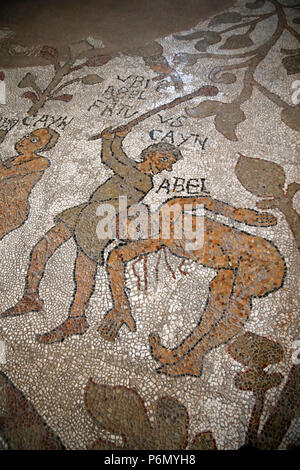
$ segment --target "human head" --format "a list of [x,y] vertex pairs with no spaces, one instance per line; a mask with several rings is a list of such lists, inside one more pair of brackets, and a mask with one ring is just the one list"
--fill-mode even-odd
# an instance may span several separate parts
[[142,151],[141,155],[142,161],[138,164],[141,170],[151,174],[156,174],[162,172],[163,170],[170,171],[172,170],[172,166],[179,160],[183,157],[179,149],[173,145],[168,143],[160,143],[151,145]]
[[56,143],[59,137],[59,134],[51,128],[41,128],[33,131],[29,134],[26,135],[17,142],[15,146],[16,149],[19,154],[32,154],[38,151],[46,151],[52,148]]

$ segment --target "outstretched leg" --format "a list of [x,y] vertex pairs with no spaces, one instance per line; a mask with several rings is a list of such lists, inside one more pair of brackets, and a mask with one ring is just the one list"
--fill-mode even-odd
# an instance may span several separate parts
[[204,355],[212,349],[226,343],[236,335],[240,330],[249,317],[251,309],[249,296],[233,296],[229,301],[227,309],[218,323],[184,356],[179,361],[174,364],[170,364],[164,365],[156,370],[158,372],[173,376],[188,375],[197,376],[201,376],[202,372],[203,359]]
[[108,259],[108,269],[113,300],[114,308],[109,311],[104,318],[98,330],[102,337],[110,341],[114,341],[123,323],[128,327],[130,331],[135,331],[136,326],[135,321],[130,312],[130,306],[125,291],[125,264],[141,255],[146,255],[155,252],[163,245],[163,241],[152,239],[129,242],[112,250]]
[[229,299],[232,293],[234,281],[234,269],[220,269],[215,278],[210,282],[208,301],[205,309],[196,327],[180,345],[173,349],[169,349],[163,346],[158,335],[150,335],[149,339],[151,351],[152,354],[155,359],[164,364],[173,364],[180,360],[185,355],[203,338],[204,338],[213,327],[217,325],[228,306]]
[[43,276],[45,267],[47,262],[59,246],[60,246],[66,241],[71,238],[72,234],[66,226],[62,222],[52,228],[47,233],[37,244],[33,249],[30,256],[30,264],[26,278],[24,293],[22,298],[15,306],[8,309],[0,315],[3,317],[9,317],[18,316],[30,312],[35,312],[43,310],[43,302],[39,297],[39,286]]
[[78,334],[84,334],[88,328],[88,324],[85,316],[85,312],[90,298],[94,290],[95,280],[97,268],[97,264],[86,256],[79,248],[77,254],[74,271],[74,278],[75,286],[73,298],[69,311],[69,316],[67,320],[57,327],[44,335],[38,336],[38,341],[42,343],[49,344],[63,341],[67,336]]
[[276,251],[272,249],[274,258],[272,260],[265,257],[257,257],[246,255],[241,259],[235,273],[234,286],[233,291],[228,300],[226,308],[218,321],[212,327],[210,319],[206,316],[202,318],[202,326],[206,332],[193,346],[190,351],[186,352],[185,341],[178,347],[178,352],[183,354],[177,362],[163,365],[157,371],[171,376],[187,375],[200,376],[202,371],[203,357],[212,349],[226,343],[238,334],[250,315],[251,309],[251,298],[254,296],[260,296],[273,291],[281,286],[282,281],[284,274],[284,263]]

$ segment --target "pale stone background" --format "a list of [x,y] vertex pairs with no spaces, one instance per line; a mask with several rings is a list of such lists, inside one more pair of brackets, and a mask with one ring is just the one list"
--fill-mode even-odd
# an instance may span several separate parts
[[[127,270],[132,310],[137,322],[137,333],[130,333],[125,327],[114,344],[106,343],[96,331],[111,303],[105,267],[98,267],[96,288],[86,313],[90,328],[84,336],[72,337],[59,344],[44,346],[35,342],[35,335],[49,330],[65,320],[73,291],[73,265],[75,257],[75,244],[70,240],[54,254],[48,264],[40,291],[46,307],[46,315],[31,313],[18,318],[0,320],[0,340],[6,344],[6,363],[0,367],[32,403],[68,449],[84,449],[101,434],[86,412],[83,400],[83,388],[91,376],[95,382],[132,387],[144,398],[151,419],[150,407],[159,396],[169,395],[177,398],[187,407],[190,418],[190,442],[196,433],[211,430],[220,449],[235,449],[242,445],[254,401],[253,395],[235,389],[234,376],[243,368],[226,353],[226,345],[210,352],[206,357],[202,378],[187,377],[173,378],[156,374],[156,364],[150,355],[148,334],[157,331],[165,344],[174,347],[185,337],[196,323],[205,303],[209,282],[214,276],[213,270],[186,262],[191,275],[184,276],[177,272],[175,281],[167,269],[161,270],[158,284],[150,276],[148,293],[139,292],[130,265]],[[140,75],[150,80],[156,74],[146,67],[142,58],[121,56],[94,71],[104,78],[103,84],[85,87],[76,85],[67,90],[75,95],[70,103],[47,103],[38,115],[65,116],[73,121],[63,130],[53,125],[61,135],[57,145],[45,154],[52,164],[30,194],[30,215],[25,224],[5,237],[0,244],[0,312],[11,306],[22,296],[30,251],[43,234],[52,227],[54,216],[64,209],[86,201],[90,195],[111,173],[100,162],[101,141],[87,142],[88,137],[107,127],[127,123],[121,116],[103,117],[99,108],[87,109],[110,86],[122,86],[117,76]],[[281,122],[279,109],[255,89],[251,100],[241,106],[248,119],[237,127],[238,142],[231,142],[215,130],[213,118],[199,119],[187,118],[181,128],[175,129],[175,144],[180,140],[180,134],[198,134],[208,140],[204,151],[188,142],[180,147],[184,157],[167,177],[204,177],[211,196],[237,207],[255,208],[257,199],[244,189],[235,176],[234,170],[239,151],[250,157],[259,157],[283,165],[288,183],[299,180],[298,160],[300,135]],[[292,235],[283,216],[274,211],[279,220],[277,226],[268,228],[247,227],[237,223],[231,225],[268,239],[275,243],[284,257],[288,268],[283,288],[267,297],[254,300],[252,314],[244,329],[277,341],[285,348],[284,360],[269,370],[279,371],[286,377],[291,367],[292,343],[300,339],[299,316],[299,255]],[[34,126],[38,118],[28,118],[29,127],[21,124],[29,107],[29,101],[21,97],[23,91],[16,86],[25,73],[30,72],[37,76],[40,84],[46,86],[53,67],[6,70],[7,103],[0,106],[0,117],[19,118],[19,122],[7,136],[0,149],[2,160],[15,154],[14,143],[27,132],[42,126]],[[280,48],[297,47],[296,41],[287,33],[277,44],[256,72],[256,78],[291,104],[293,76],[288,76],[280,63]],[[136,127],[125,140],[124,148],[130,157],[137,159],[142,149],[151,144],[150,129],[160,129],[167,133],[170,129],[168,122],[163,124],[155,116]],[[176,66],[184,82],[184,95],[203,84],[210,83],[207,77],[212,65],[211,59],[203,59],[193,66]],[[175,98],[173,86],[156,93],[157,82],[151,82],[145,93],[146,100],[127,101],[139,114]],[[165,56],[171,64],[176,51],[195,53],[192,41],[179,41],[170,36],[158,41],[163,45]],[[165,175],[154,177],[155,187],[144,200],[156,208],[167,196],[164,191],[155,193]],[[220,92],[216,99],[230,102],[239,90],[241,72],[237,72],[239,79],[234,85],[219,85]],[[264,412],[264,420],[275,403],[285,382],[268,392]],[[270,20],[269,28],[256,28],[252,38],[262,43],[274,26]],[[299,442],[299,419],[293,423],[287,438],[288,443]],[[167,117],[184,115],[184,105],[162,113]],[[150,255],[149,269],[153,274],[157,255]],[[295,208],[300,209],[300,193],[294,198]],[[187,104],[191,107],[208,98],[201,98]],[[229,223],[223,216],[215,216],[218,221]],[[173,267],[178,265],[178,259],[170,257]]]

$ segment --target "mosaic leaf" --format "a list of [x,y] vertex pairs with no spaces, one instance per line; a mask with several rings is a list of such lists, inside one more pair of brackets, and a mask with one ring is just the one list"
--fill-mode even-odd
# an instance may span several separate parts
[[38,99],[37,95],[33,92],[28,92],[30,91],[23,93],[23,95],[22,96],[29,99],[34,103],[38,100]]
[[221,133],[228,139],[233,141],[237,141],[238,139],[236,135],[236,129],[238,124],[246,120],[244,112],[236,105],[232,103],[228,104],[223,104],[220,110],[216,115],[215,120],[215,126],[217,130]]
[[35,86],[35,82],[36,78],[33,74],[29,73],[27,73],[22,79],[19,83],[18,86],[20,88],[34,87]]
[[236,12],[227,12],[216,16],[209,22],[208,26],[211,27],[220,25],[224,24],[228,24],[237,23],[241,21],[242,17],[240,13]]
[[93,85],[99,83],[101,83],[103,80],[103,78],[96,74],[89,74],[81,79],[82,83],[88,85]]
[[241,184],[251,193],[259,197],[278,197],[282,196],[286,177],[283,168],[279,165],[273,162],[261,159],[247,157],[240,154],[240,157],[236,165],[235,170],[236,175]]
[[187,40],[200,39],[200,40],[196,42],[195,47],[198,51],[203,52],[205,52],[209,46],[217,43],[221,41],[222,37],[221,35],[213,31],[200,30],[200,31],[195,32],[187,35],[181,36],[175,36],[176,39],[183,40]]
[[227,38],[225,42],[220,48],[221,49],[237,49],[246,48],[251,46],[254,44],[248,34],[236,34]]
[[208,31],[204,31],[203,34],[203,39],[199,41],[195,44],[195,49],[201,52],[205,52],[209,46],[217,43],[221,41],[222,37],[220,34],[214,32]]
[[47,425],[44,421],[38,414],[33,406],[19,390],[15,387],[4,373],[0,372],[0,407],[2,414],[0,425],[0,431],[6,442],[8,442],[9,447],[15,450],[59,450],[64,448],[59,439]]
[[246,372],[240,372],[235,379],[235,383],[238,388],[243,391],[250,391],[254,392],[261,391],[265,391],[276,386],[280,385],[284,377],[279,373],[270,373],[268,374],[264,372],[258,371],[249,368]]
[[280,362],[283,358],[283,349],[280,344],[273,341],[265,337],[257,335],[251,332],[246,332],[245,334],[236,338],[228,347],[228,352],[236,361],[253,369],[262,369],[268,365]]
[[85,401],[87,409],[91,415],[97,422],[99,426],[125,438],[128,443],[129,447],[139,448],[142,442],[147,440],[152,431],[143,401],[138,394],[134,391],[125,387],[119,386],[114,387],[103,385],[97,385],[91,379],[85,389]]
[[97,55],[90,57],[86,62],[86,66],[91,67],[95,67],[104,65],[112,59],[112,57],[108,55]]
[[221,103],[217,101],[213,100],[205,100],[195,107],[193,108],[186,108],[186,112],[188,116],[198,118],[204,118],[209,117],[215,115],[218,110]]
[[180,40],[190,40],[199,39],[203,38],[203,34],[205,33],[209,33],[209,31],[205,31],[201,30],[199,31],[195,31],[195,32],[182,35],[174,35],[174,38]]
[[155,432],[157,441],[158,444],[160,441],[161,449],[185,449],[187,444],[189,417],[186,408],[177,399],[170,397],[165,397],[158,400],[156,407],[156,420],[158,424]]
[[293,130],[300,131],[300,104],[299,104],[295,106],[291,106],[282,110],[281,114],[281,118],[284,123]]
[[71,100],[73,97],[73,95],[69,94],[62,94],[64,95],[57,96],[52,98],[52,99],[67,102],[71,101]]
[[257,202],[257,207],[261,209],[279,209],[284,215],[290,228],[293,233],[296,243],[300,250],[300,220],[299,215],[293,206],[293,198],[299,189],[299,183],[292,183],[288,185],[287,191],[284,191],[285,179],[285,174],[283,169],[279,164],[261,159],[257,159],[246,157],[240,154],[235,170],[236,175],[242,185],[251,193],[259,197],[264,197],[269,198]]
[[211,45],[210,44],[207,40],[204,39],[204,40],[197,41],[194,47],[196,47],[194,48],[200,52],[206,52],[207,48]]
[[214,121],[216,129],[228,139],[233,141],[237,141],[236,130],[237,125],[242,122],[246,119],[244,112],[234,103],[224,103],[212,100],[208,100],[202,102],[194,108],[186,109],[187,116],[201,118],[209,117],[215,115],[215,119]]
[[278,448],[290,426],[292,421],[296,417],[299,412],[300,380],[300,365],[293,365],[290,371],[286,382],[276,405],[270,414],[262,429],[258,439],[258,447],[261,449],[266,449],[270,450]]
[[210,430],[206,432],[203,432],[196,435],[194,439],[190,448],[192,450],[217,450],[216,442]]
[[248,370],[239,372],[235,378],[235,386],[242,391],[252,391],[255,397],[255,402],[253,407],[245,440],[245,444],[256,447],[257,443],[259,426],[263,410],[266,392],[271,388],[277,386],[281,383],[283,376],[279,373],[265,373],[264,368],[269,365],[280,362],[283,358],[283,349],[280,344],[273,341],[265,337],[247,331],[245,334],[235,339],[228,347],[228,352],[235,360],[244,365],[248,366]]
[[296,55],[291,55],[287,57],[286,57],[282,60],[283,66],[284,66],[286,70],[288,75],[290,75],[300,73],[300,53]]
[[96,421],[100,428],[105,429],[123,438],[123,446],[100,438],[95,441],[91,444],[90,449],[144,449],[185,449],[188,441],[189,417],[186,407],[179,402],[176,398],[166,396],[157,400],[154,408],[154,423],[151,427],[143,400],[134,390],[119,386],[115,387],[111,387],[104,385],[97,385],[90,379],[85,389],[85,402],[88,412]]
[[222,67],[216,67],[210,72],[209,76],[210,80],[216,83],[231,84],[235,82],[237,78],[235,74],[228,72],[226,72],[222,73],[223,69]]

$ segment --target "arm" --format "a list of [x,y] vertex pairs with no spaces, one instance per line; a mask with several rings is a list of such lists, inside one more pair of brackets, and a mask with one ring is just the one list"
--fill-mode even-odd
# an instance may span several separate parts
[[271,214],[265,212],[261,213],[255,210],[242,208],[236,208],[232,206],[221,201],[215,200],[210,197],[202,196],[195,197],[190,197],[176,198],[172,199],[172,204],[179,204],[183,206],[186,204],[198,204],[198,205],[202,204],[209,211],[222,215],[231,219],[238,222],[244,223],[251,226],[265,227],[272,226],[277,224],[277,219]]
[[115,132],[108,129],[102,132],[102,146],[101,159],[103,163],[115,172],[115,173],[125,177],[128,172],[128,168],[135,169],[135,163],[132,159],[128,158],[122,148],[122,144],[125,137],[130,129],[122,132],[114,133]]
[[45,157],[40,157],[40,158],[28,161],[27,162],[14,165],[8,168],[2,164],[0,168],[0,180],[8,179],[14,177],[18,177],[42,171],[49,167],[49,162]]

